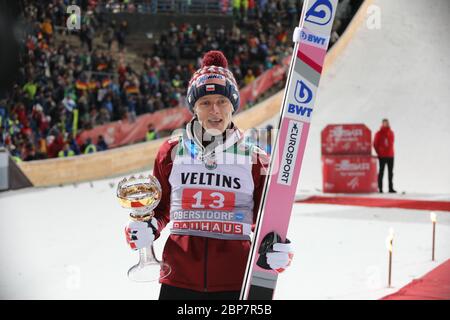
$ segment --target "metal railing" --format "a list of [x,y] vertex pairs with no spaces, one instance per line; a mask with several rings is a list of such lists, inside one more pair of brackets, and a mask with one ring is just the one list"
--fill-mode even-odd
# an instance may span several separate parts
[[154,14],[162,13],[173,14],[195,14],[232,15],[231,0],[136,0],[125,3],[119,1],[115,1],[106,3],[98,4],[102,11],[115,13],[126,12],[134,13],[132,12]]

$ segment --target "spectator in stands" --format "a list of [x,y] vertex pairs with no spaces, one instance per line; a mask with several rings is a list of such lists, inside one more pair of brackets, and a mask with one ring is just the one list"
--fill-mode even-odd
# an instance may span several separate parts
[[272,134],[273,126],[269,124],[269,125],[266,126],[265,130],[258,132],[260,133],[259,135],[260,147],[269,155],[271,154],[272,148]]
[[128,104],[128,121],[133,123],[134,122],[136,121],[136,110],[137,100],[135,95],[134,94],[130,94],[127,99],[128,101],[127,106]]
[[92,143],[92,139],[91,138],[87,138],[86,142],[83,149],[84,149],[84,154],[94,153],[97,152],[97,148],[95,144]]
[[119,50],[123,50],[125,46],[125,43],[126,35],[128,31],[128,26],[127,21],[123,20],[120,25],[120,26],[117,27],[115,31],[115,36],[119,46]]
[[71,133],[68,135],[67,142],[69,145],[70,149],[74,151],[75,155],[79,155],[81,153],[80,148],[76,139],[74,138],[73,133]]
[[332,27],[330,39],[330,43],[333,44],[337,42],[339,38],[339,34],[337,30],[339,30],[341,26],[341,20],[337,19],[335,19]]
[[50,158],[56,158],[59,152],[63,149],[64,145],[64,141],[61,134],[58,132],[56,132],[56,136],[54,135],[49,135],[47,138],[47,157]]
[[[128,26],[126,22],[107,21],[100,6],[112,8],[119,4],[116,0],[105,2],[82,2],[83,15],[82,28],[78,33],[82,48],[69,43],[64,36],[55,39],[56,34],[66,32],[66,1],[36,1],[24,0],[24,18],[29,24],[29,31],[24,41],[20,59],[21,67],[17,76],[17,83],[0,104],[1,143],[14,147],[15,153],[25,159],[32,150],[26,147],[31,143],[34,147],[36,157],[57,157],[64,146],[64,134],[87,129],[129,116],[131,121],[143,113],[152,112],[176,106],[185,100],[183,89],[199,64],[195,59],[208,50],[220,47],[233,61],[230,66],[240,86],[251,83],[261,73],[279,63],[284,56],[289,54],[292,44],[288,39],[289,21],[292,14],[292,0],[241,0],[221,1],[219,5],[232,6],[235,18],[232,29],[220,26],[215,30],[207,25],[171,24],[170,29],[157,37],[152,52],[146,53],[142,72],[131,67],[123,50],[126,44]],[[356,1],[342,0],[331,40],[335,42],[357,8]],[[103,50],[94,36],[103,35],[104,45],[109,50]],[[116,54],[112,45],[115,40],[123,53]],[[77,153],[71,137],[68,141],[73,151]],[[157,11],[156,2],[152,1],[152,10]],[[296,8],[301,8],[301,1],[297,0]]]
[[100,110],[97,121],[97,124],[101,124],[99,125],[105,124],[110,122],[111,118],[110,114],[106,108],[104,107],[103,106]]
[[254,81],[255,79],[255,75],[254,77],[252,69],[248,69],[247,72],[247,73],[244,79],[244,84],[247,85]]
[[64,145],[63,149],[58,153],[58,157],[70,157],[75,155],[75,153],[70,147],[69,143],[65,142]]
[[22,160],[20,152],[14,145],[10,145],[8,149],[12,159],[17,163],[21,162]]
[[4,126],[3,128],[0,124],[0,146],[2,146],[2,147],[6,146],[6,137],[7,135],[5,131]]
[[243,21],[247,21],[248,16],[249,0],[241,0],[240,3],[241,15],[241,19],[242,17]]
[[89,51],[90,52],[91,52],[93,47],[92,48],[94,33],[94,31],[91,26],[84,24],[82,24],[81,29],[79,33],[79,37],[81,42],[83,46],[86,45]]
[[233,15],[234,19],[240,19],[241,17],[241,0],[232,0]]
[[245,139],[249,144],[253,144],[258,145],[259,142],[258,133],[257,129],[253,128],[252,128],[248,130],[244,133]]
[[159,136],[155,129],[154,128],[153,124],[149,124],[148,126],[148,130],[146,134],[146,141],[149,141],[154,140],[159,138]]
[[36,153],[35,146],[30,143],[29,142],[26,146],[26,156],[24,157],[24,161],[29,161],[38,159],[37,158]]
[[108,146],[103,136],[104,135],[99,135],[97,141],[97,151],[104,151],[108,149]]
[[108,26],[104,34],[104,40],[107,44],[108,48],[108,50],[111,50],[112,44],[114,40],[114,34],[115,24],[116,24],[114,19]]
[[256,4],[255,5],[255,0],[248,0],[248,17],[251,19],[255,18],[256,14],[255,8]]

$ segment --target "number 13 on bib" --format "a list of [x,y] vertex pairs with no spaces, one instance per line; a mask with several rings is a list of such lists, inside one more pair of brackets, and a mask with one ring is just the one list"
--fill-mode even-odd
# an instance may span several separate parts
[[272,299],[276,285],[278,276],[278,272],[268,268],[263,255],[271,250],[272,243],[285,241],[305,148],[315,101],[317,90],[328,45],[338,0],[305,0],[299,26],[294,30],[293,39],[295,43],[281,109],[277,135],[269,169],[269,173],[263,193],[248,261],[240,299]]

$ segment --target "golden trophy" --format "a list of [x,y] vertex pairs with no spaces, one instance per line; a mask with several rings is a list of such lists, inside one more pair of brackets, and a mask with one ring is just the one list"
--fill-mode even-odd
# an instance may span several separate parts
[[[121,206],[127,209],[131,209],[130,218],[135,221],[150,222],[154,215],[153,209],[155,209],[161,200],[162,190],[160,183],[153,175],[141,175],[138,177],[125,178],[119,182],[117,189],[117,197]],[[129,279],[138,282],[149,282],[164,278],[170,274],[171,270],[169,265],[157,259],[154,252],[153,244],[139,250],[139,262],[128,270],[128,275]],[[158,269],[160,272],[159,277],[156,277]]]

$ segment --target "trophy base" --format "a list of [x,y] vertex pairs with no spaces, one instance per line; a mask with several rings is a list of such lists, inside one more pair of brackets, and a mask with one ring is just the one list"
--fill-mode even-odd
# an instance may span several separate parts
[[[138,264],[129,269],[128,273],[128,277],[131,281],[138,282],[155,282],[167,277],[171,273],[171,269],[169,265],[165,263],[151,263],[149,264]],[[159,277],[156,276],[158,273],[159,270]]]

